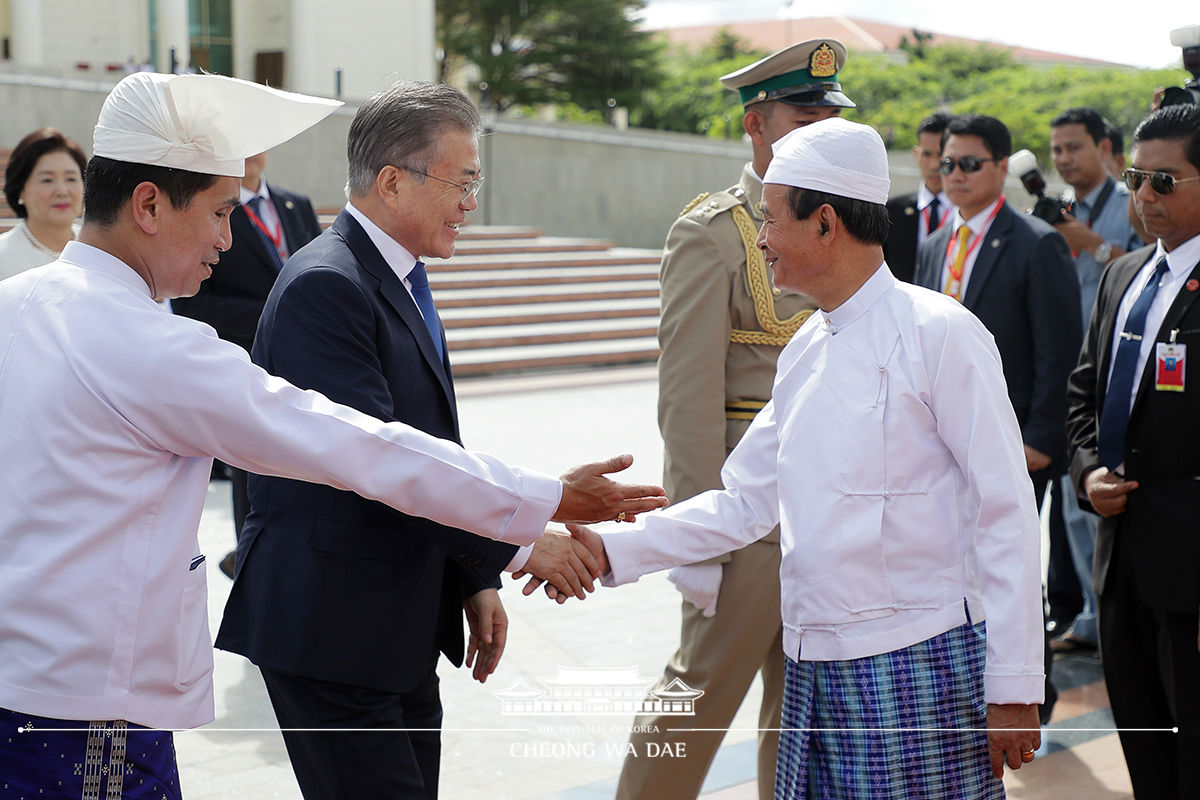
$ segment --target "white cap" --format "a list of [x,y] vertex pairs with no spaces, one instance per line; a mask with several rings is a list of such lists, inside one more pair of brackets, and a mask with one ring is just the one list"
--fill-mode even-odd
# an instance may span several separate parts
[[181,169],[203,174],[244,177],[244,159],[277,146],[320,121],[344,103],[338,101],[286,92],[243,80],[214,75],[170,75],[142,72],[129,75],[117,84],[104,102],[94,133],[93,155],[120,161]]
[[882,205],[886,204],[890,187],[886,148],[879,134],[871,127],[836,117],[831,117],[794,130],[773,144],[773,158],[764,177],[764,182],[798,187]]

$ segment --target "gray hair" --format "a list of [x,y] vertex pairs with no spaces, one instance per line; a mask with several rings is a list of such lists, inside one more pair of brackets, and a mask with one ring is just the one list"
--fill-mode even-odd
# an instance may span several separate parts
[[[420,81],[399,81],[362,104],[351,123],[347,143],[348,173],[348,191],[351,196],[362,195],[369,191],[380,171],[387,165],[401,166],[427,172],[438,156],[442,135],[450,130],[460,130],[478,137],[481,130],[480,116],[471,101],[458,90],[443,84]],[[418,180],[425,181],[424,176],[417,175]]]

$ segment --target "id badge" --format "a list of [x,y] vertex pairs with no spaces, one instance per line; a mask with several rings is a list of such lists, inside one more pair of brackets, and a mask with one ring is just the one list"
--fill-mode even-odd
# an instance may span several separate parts
[[1156,373],[1155,390],[1160,391],[1167,391],[1184,392],[1184,387],[1186,345],[1175,343],[1157,342],[1156,347]]

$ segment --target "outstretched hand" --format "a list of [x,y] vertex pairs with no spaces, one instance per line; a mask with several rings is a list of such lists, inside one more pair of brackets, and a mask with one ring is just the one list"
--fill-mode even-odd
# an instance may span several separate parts
[[[589,562],[598,565],[593,577],[599,577],[610,571],[610,566],[601,536],[585,527],[568,523],[567,527],[574,544],[584,552],[588,554]],[[540,586],[544,583],[546,596],[562,605],[569,596],[558,591],[552,583],[546,582],[536,577],[531,577],[522,590],[523,594],[530,595]],[[523,572],[514,573],[514,577],[522,577],[528,569]]]
[[[530,583],[535,587],[545,581],[548,587],[555,587],[554,599],[561,603],[569,597],[586,598],[586,592],[594,592],[594,579],[602,574],[597,561],[589,549],[565,532],[547,529],[542,537],[535,542],[529,558],[521,570],[514,573],[514,578],[518,579],[528,574],[532,576]],[[527,586],[524,592],[527,596],[533,590]]]
[[618,483],[604,476],[627,469],[633,462],[632,455],[622,455],[603,461],[579,466],[562,475],[563,493],[559,506],[551,520],[556,522],[584,524],[609,520],[632,521],[637,514],[665,506],[668,502],[663,487],[652,485],[630,485]]

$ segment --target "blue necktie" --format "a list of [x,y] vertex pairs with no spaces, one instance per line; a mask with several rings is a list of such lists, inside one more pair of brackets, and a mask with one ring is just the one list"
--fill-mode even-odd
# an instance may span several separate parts
[[1165,255],[1156,264],[1154,273],[1141,292],[1129,313],[1114,360],[1099,424],[1098,439],[1098,454],[1102,463],[1110,470],[1114,470],[1125,460],[1125,441],[1131,407],[1131,399],[1134,383],[1137,378],[1135,374],[1139,353],[1145,330],[1146,317],[1168,267]]
[[[268,234],[257,224],[251,219],[252,225],[267,251],[277,273],[281,270],[284,264],[284,258]],[[265,223],[263,219],[262,208],[266,200],[261,194],[251,199],[249,203],[250,208],[259,221]]]
[[407,277],[412,289],[412,295],[418,306],[434,343],[440,360],[444,359],[440,321],[433,302],[425,266],[422,261],[417,261],[414,267],[409,273]]

